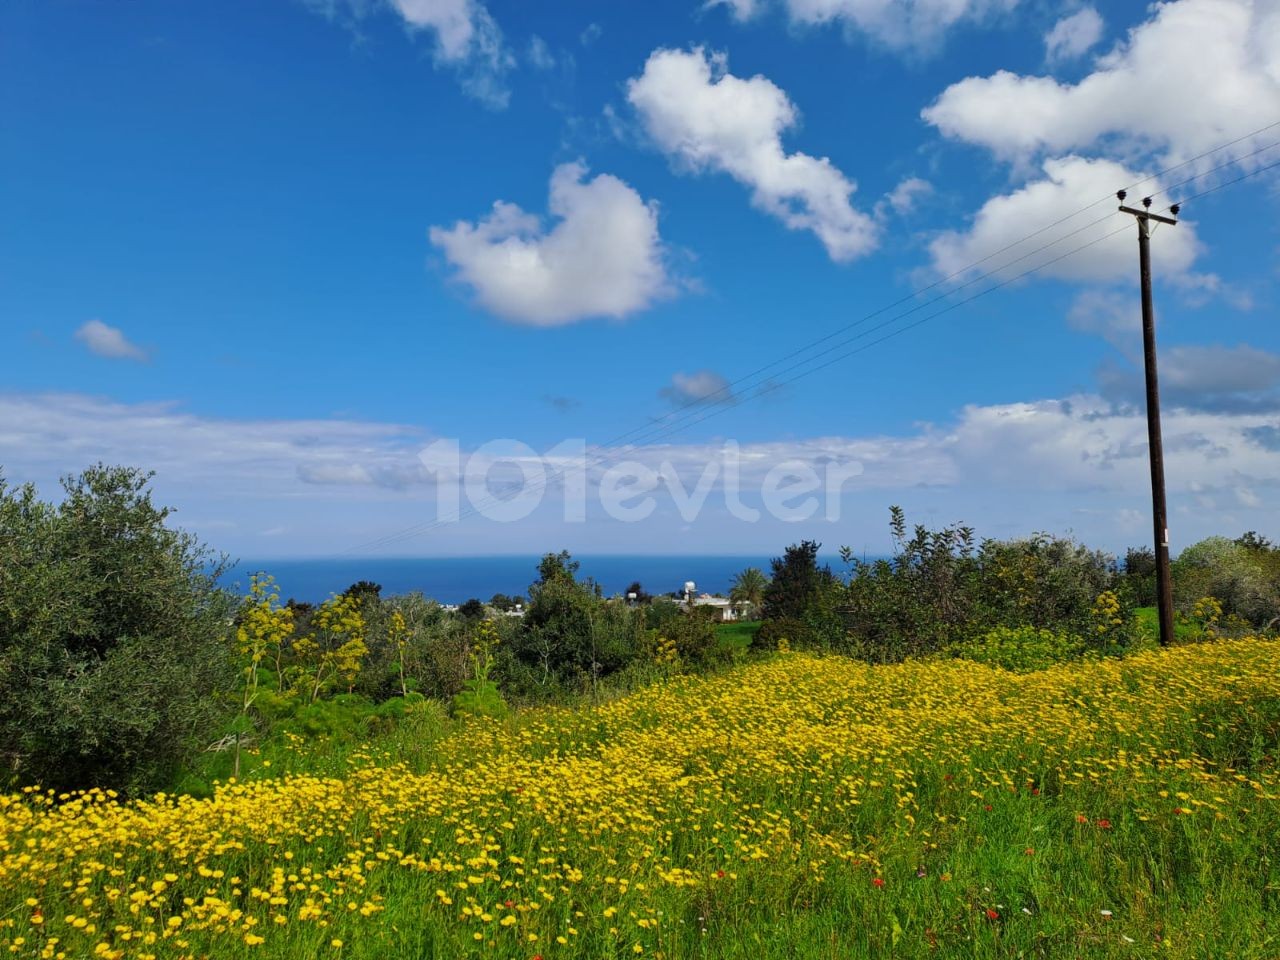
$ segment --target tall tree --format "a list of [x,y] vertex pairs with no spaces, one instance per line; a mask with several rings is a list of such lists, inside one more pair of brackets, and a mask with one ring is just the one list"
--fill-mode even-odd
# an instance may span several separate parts
[[749,567],[736,574],[730,592],[730,600],[736,604],[745,605],[753,612],[758,612],[763,604],[765,592],[769,584],[769,579],[759,568]]
[[820,543],[806,540],[786,548],[783,557],[771,560],[772,578],[763,591],[762,614],[765,620],[801,619],[823,589],[835,579],[829,567],[818,565],[817,557]]

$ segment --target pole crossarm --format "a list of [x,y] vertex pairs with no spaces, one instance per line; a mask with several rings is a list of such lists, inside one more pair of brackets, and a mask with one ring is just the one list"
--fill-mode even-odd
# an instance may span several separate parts
[[1132,215],[1140,219],[1147,220],[1154,220],[1165,224],[1176,225],[1178,221],[1174,218],[1168,217],[1145,210],[1142,210],[1122,205],[1118,208],[1120,212]]

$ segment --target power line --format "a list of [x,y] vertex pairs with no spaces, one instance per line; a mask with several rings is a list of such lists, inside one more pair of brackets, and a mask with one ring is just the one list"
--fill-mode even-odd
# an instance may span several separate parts
[[1235,178],[1200,192],[1185,199],[1182,203],[1189,203],[1208,195],[1274,168],[1280,167],[1280,161],[1276,161]]
[[[885,335],[802,372],[776,385],[780,387],[797,381],[892,338],[994,291],[1065,259],[1113,236],[1127,228],[1123,227],[1078,246],[1067,252],[1035,266],[1016,275],[997,282],[990,287],[902,327]],[[347,552],[394,544],[430,531],[451,521],[436,518],[413,526],[394,534],[387,535],[349,549]],[[651,437],[639,438],[645,440],[663,439],[730,410],[732,406],[723,400],[711,404],[711,411],[684,423],[671,425],[657,424],[647,425],[644,429],[649,431],[657,429],[658,433]],[[1195,195],[1184,203],[1255,176],[1280,165],[1278,161],[1254,170]],[[990,277],[1022,259],[1041,251],[1107,218],[1100,218],[1092,223],[1050,243],[1043,245],[1036,250],[979,276],[975,281]],[[918,307],[888,319],[856,336],[836,345],[842,346],[889,326],[915,311]],[[597,467],[624,453],[627,447],[612,453],[598,453],[592,461],[585,465],[585,469]],[[498,502],[500,498],[491,496],[458,515],[458,520],[465,519],[476,514],[491,502]],[[817,355],[794,364],[781,372],[788,372],[817,360],[825,353],[830,352],[830,348]],[[1220,169],[1221,165],[1197,177],[1188,178],[1184,183],[1192,181]],[[538,492],[546,488],[549,483],[534,484],[533,491]],[[952,291],[930,302],[936,302],[957,291]]]
[[[665,416],[669,418],[687,409],[701,406],[719,393],[732,394],[733,388],[781,363],[826,342],[844,332],[916,297],[966,274],[985,263],[1113,198],[1112,192],[958,269],[950,274],[912,291],[901,298],[829,333],[764,366],[729,383],[710,394],[690,401]],[[1148,175],[1123,188],[1128,190],[1182,168],[1267,131],[1280,126],[1280,121],[1276,121],[1240,137],[1174,165]],[[1228,161],[1170,186],[1154,194],[1158,195],[1279,146],[1279,140],[1242,156]],[[604,444],[609,446],[642,428],[635,428]]]
[[[998,281],[991,286],[860,346],[831,358],[819,365],[806,369],[782,382],[779,386],[793,383],[922,325],[936,318],[1028,276],[1110,238],[1125,230],[1126,226],[1084,243],[1060,255],[1011,277]],[[354,549],[363,549],[372,546],[388,546],[430,531],[451,522],[437,518]],[[671,429],[662,438],[668,437],[728,411],[732,406],[720,405],[702,416]],[[458,516],[458,520],[467,519],[484,509],[486,501],[472,505]],[[887,320],[865,332],[872,333],[900,320],[900,316]],[[548,482],[533,485],[533,492],[540,492],[546,489]],[[587,464],[585,469],[600,465],[611,457],[603,457],[593,464]],[[626,448],[616,451],[615,457],[625,452]],[[804,365],[805,361],[788,369]]]
[[[602,446],[602,450],[616,445],[620,440],[639,434],[631,443],[663,439],[727,411],[737,399],[732,388],[825,343],[883,313],[945,283],[1112,198],[1111,193],[965,267],[796,350],[736,380],[712,394],[687,403],[662,420],[629,430]],[[1097,244],[1127,229],[1123,227],[1083,244],[902,327],[769,387],[773,389],[792,383],[857,354]],[[786,373],[809,364],[825,354],[874,333],[969,286],[995,275],[1112,217],[1110,213],[1010,261],[974,277],[964,283],[816,354],[782,369],[779,373]],[[391,544],[428,532],[450,521],[437,518],[347,549],[344,554]],[[1130,188],[1183,167],[1280,125],[1278,121],[1135,182]],[[1158,191],[1153,196],[1163,194],[1280,145],[1279,140]],[[1280,166],[1279,160],[1187,198],[1183,204]],[[583,469],[590,469],[615,458],[633,444],[627,444],[611,456],[601,451]],[[456,518],[463,520],[502,498],[492,495]],[[689,421],[691,414],[707,408],[708,403],[714,410]],[[684,424],[669,418],[681,413]],[[708,400],[719,393],[727,394],[721,400]],[[534,492],[547,488],[545,481]]]

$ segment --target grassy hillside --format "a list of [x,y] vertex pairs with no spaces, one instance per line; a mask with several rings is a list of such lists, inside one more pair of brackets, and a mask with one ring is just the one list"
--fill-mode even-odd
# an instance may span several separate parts
[[879,666],[793,654],[705,679],[681,678],[592,709],[531,709],[506,722],[474,721],[432,743],[390,738],[338,760],[299,747],[277,762],[275,777],[222,785],[211,800],[159,798],[126,806],[96,792],[72,798],[27,794],[0,798],[0,949],[5,955],[63,957],[856,957],[1267,957],[1280,953],[1280,781],[1273,760],[1280,729],[1280,642],[1243,641],[1192,646],[1020,675],[961,661]]

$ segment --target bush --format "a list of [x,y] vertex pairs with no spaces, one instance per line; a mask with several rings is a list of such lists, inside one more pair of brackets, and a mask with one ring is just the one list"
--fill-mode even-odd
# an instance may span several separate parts
[[802,621],[795,619],[765,620],[752,638],[751,649],[761,651],[775,651],[793,648],[804,648],[810,646],[810,632],[808,626]]
[[[1025,626],[1080,635],[1096,630],[1095,600],[1116,583],[1115,562],[1109,555],[1090,550],[1069,539],[1040,534],[1012,541],[983,540],[977,547],[972,529],[958,525],[935,531],[917,525],[909,535],[901,508],[892,507],[890,527],[896,550],[894,557],[868,563],[852,559],[847,548],[841,553],[852,568],[843,610],[847,634],[839,646],[854,655],[874,662],[895,662],[910,656],[923,656],[983,636],[998,627],[1019,628]],[[805,619],[813,623],[814,607],[807,609]],[[1118,632],[1109,624],[1108,636]],[[1126,613],[1120,601],[1120,616]]]
[[1031,626],[1086,635],[1095,625],[1094,606],[1099,595],[1117,584],[1115,559],[1103,552],[1090,550],[1072,539],[1037,534],[1028,538],[1010,541],[983,541],[978,560],[982,585],[979,606],[990,623],[1005,626]]
[[451,701],[454,715],[481,716],[500,718],[506,715],[507,706],[496,684],[492,680],[473,678],[464,681],[463,688]]
[[192,752],[204,744],[226,713],[225,693],[236,683],[228,628],[235,601],[214,586],[225,566],[192,536],[165,525],[171,511],[154,506],[147,488],[150,474],[99,465],[63,482],[64,498],[57,506],[39,501],[33,486],[9,489],[0,478],[0,690],[0,750],[13,780],[59,789],[101,786],[136,794],[168,785]]
[[[404,665],[408,685],[427,696],[447,701],[460,691],[470,668],[468,657],[468,627],[460,618],[449,616],[439,604],[417,592],[389,598],[381,603],[388,616],[399,613],[405,632]],[[371,645],[383,664],[382,673],[384,688],[398,689],[400,683],[398,654],[392,651],[390,642],[376,643]]]
[[665,635],[673,644],[680,663],[687,667],[702,668],[727,658],[722,657],[716,627],[718,618],[714,610],[704,607],[694,607],[682,612],[668,624]]
[[1280,553],[1264,542],[1259,544],[1245,539],[1234,541],[1221,537],[1212,537],[1186,548],[1172,565],[1175,603],[1188,613],[1202,597],[1214,597],[1221,603],[1223,618],[1236,617],[1258,628],[1273,626],[1280,615]]

